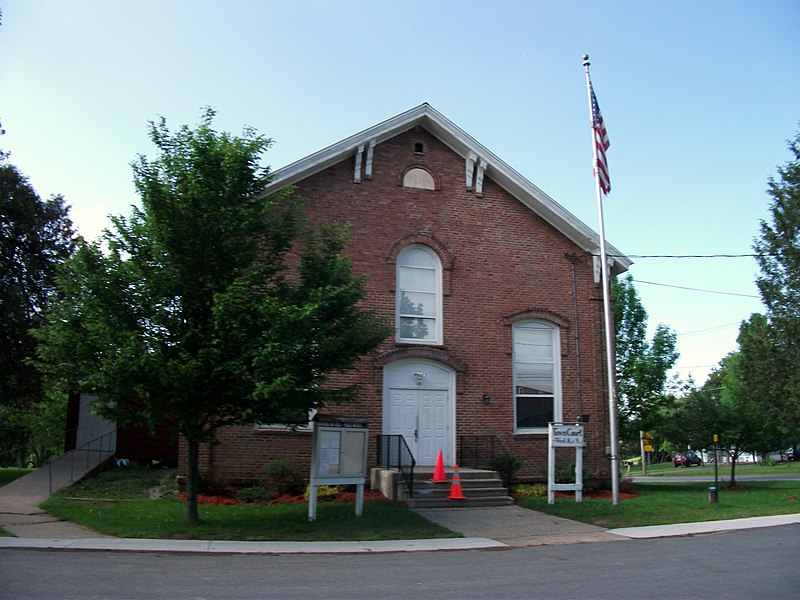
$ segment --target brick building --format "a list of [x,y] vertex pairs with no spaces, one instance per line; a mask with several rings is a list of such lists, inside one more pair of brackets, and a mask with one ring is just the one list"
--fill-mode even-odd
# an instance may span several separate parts
[[[596,478],[608,478],[608,418],[603,335],[602,289],[599,283],[599,235],[429,105],[425,103],[275,172],[265,195],[291,184],[305,200],[306,215],[312,223],[350,223],[351,242],[347,249],[356,273],[366,275],[367,306],[395,323],[396,335],[386,340],[375,354],[364,357],[352,377],[360,384],[359,402],[332,409],[338,414],[368,418],[372,440],[383,434],[403,435],[419,465],[433,465],[440,449],[448,465],[464,459],[467,446],[493,444],[522,460],[521,479],[544,479],[547,470],[547,421],[586,421],[585,465]],[[289,456],[307,465],[310,455],[311,429],[255,426],[221,429],[216,444],[203,448],[200,468],[216,480],[239,485],[257,479],[266,460]],[[612,274],[624,272],[631,262],[610,246]],[[370,443],[370,462],[376,461],[377,441]]]

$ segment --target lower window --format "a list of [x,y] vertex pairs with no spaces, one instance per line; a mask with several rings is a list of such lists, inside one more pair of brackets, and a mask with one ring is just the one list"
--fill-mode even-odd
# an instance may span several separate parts
[[514,324],[512,329],[515,412],[515,432],[547,433],[548,423],[561,420],[559,345],[559,328],[553,325],[542,321],[523,321]]

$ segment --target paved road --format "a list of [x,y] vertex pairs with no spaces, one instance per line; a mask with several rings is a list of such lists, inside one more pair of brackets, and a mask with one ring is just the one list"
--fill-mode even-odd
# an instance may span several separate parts
[[690,537],[571,544],[510,549],[366,555],[193,555],[141,553],[0,550],[0,598],[27,599],[177,599],[308,598],[340,599],[418,598],[469,600],[474,598],[535,599],[587,598],[596,599],[645,598],[790,600],[800,598],[800,570],[796,569],[800,548],[800,524]]

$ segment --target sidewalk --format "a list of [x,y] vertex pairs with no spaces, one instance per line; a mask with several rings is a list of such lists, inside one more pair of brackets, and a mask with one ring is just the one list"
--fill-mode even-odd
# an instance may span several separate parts
[[67,521],[61,521],[39,509],[38,505],[49,496],[50,477],[41,469],[0,488],[0,527],[18,537],[0,537],[0,548],[193,553],[258,554],[372,553],[490,549],[504,549],[543,545],[620,541],[635,539],[684,536],[723,531],[800,523],[800,514],[784,515],[710,522],[615,529],[610,530],[514,506],[482,508],[422,509],[415,511],[429,520],[461,534],[463,538],[382,541],[294,542],[260,542],[115,538]]

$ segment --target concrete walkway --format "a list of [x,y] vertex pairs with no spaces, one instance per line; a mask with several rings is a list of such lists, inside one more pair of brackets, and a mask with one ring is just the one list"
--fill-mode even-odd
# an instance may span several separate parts
[[512,547],[605,541],[619,541],[624,538],[608,533],[606,529],[588,524],[558,517],[512,505],[500,507],[439,509],[420,509],[414,511],[427,519],[469,537],[483,537],[493,539],[506,545]]
[[695,535],[729,530],[792,524],[800,524],[800,514],[709,522],[606,530],[602,528],[545,514],[515,506],[449,509],[418,509],[416,513],[466,537],[460,538],[359,542],[351,541],[329,542],[252,542],[230,541],[125,539],[108,536],[67,521],[61,521],[39,509],[38,505],[49,497],[52,480],[64,487],[67,473],[56,475],[56,471],[74,470],[75,464],[63,461],[51,475],[45,467],[0,488],[0,527],[18,537],[0,537],[0,548],[196,553],[265,554],[370,553],[494,549],[574,543],[621,541],[631,539]]
[[39,505],[49,498],[52,494],[78,480],[96,468],[110,457],[112,453],[81,450],[72,450],[43,467],[0,487],[0,528],[20,538],[54,538],[65,539],[95,537],[110,537],[77,524],[59,520],[40,509]]

